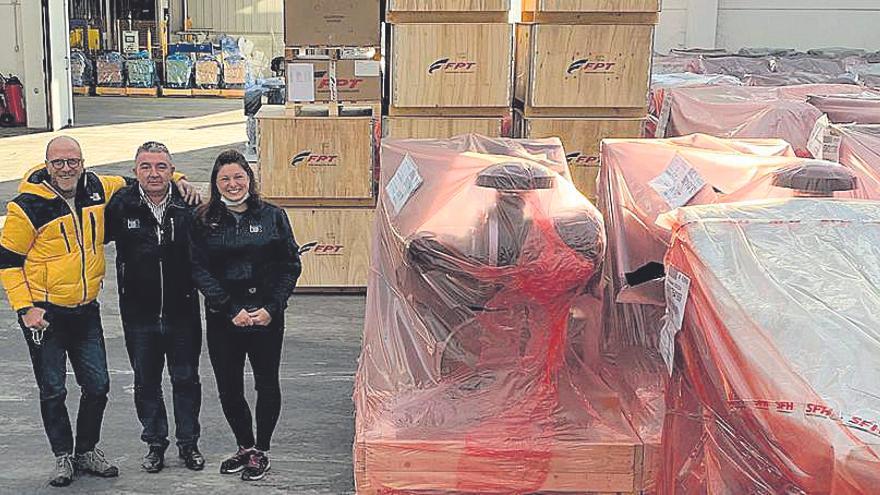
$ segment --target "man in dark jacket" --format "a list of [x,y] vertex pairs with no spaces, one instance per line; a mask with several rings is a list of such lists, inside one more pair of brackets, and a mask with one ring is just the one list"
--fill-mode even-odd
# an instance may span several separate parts
[[117,250],[116,264],[120,307],[127,349],[135,378],[134,396],[137,413],[143,428],[141,439],[149,445],[142,466],[147,472],[156,473],[164,468],[164,452],[168,446],[168,420],[162,392],[162,373],[166,358],[173,389],[173,401],[177,443],[180,457],[191,470],[203,470],[205,461],[197,446],[200,433],[199,418],[201,391],[198,369],[201,346],[201,326],[197,292],[192,281],[188,253],[187,232],[194,213],[171,183],[174,166],[168,149],[160,143],[147,142],[136,153],[134,170],[139,183],[127,187],[116,195],[106,209],[106,242],[115,241]]

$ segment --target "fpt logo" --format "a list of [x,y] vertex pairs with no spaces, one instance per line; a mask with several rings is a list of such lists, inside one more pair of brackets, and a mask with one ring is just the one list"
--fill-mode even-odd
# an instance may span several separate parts
[[587,155],[580,152],[572,152],[574,153],[567,154],[566,157],[569,164],[573,166],[599,166],[599,157],[594,155]]
[[[336,78],[336,85],[338,91],[353,91],[358,89],[366,80],[362,78]],[[328,77],[323,77],[318,84],[318,91],[329,91],[331,87],[330,78]]]
[[443,58],[436,61],[429,66],[428,71],[429,75],[438,72],[452,74],[459,74],[474,73],[476,70],[477,62],[464,60],[454,61],[448,58]]
[[310,252],[317,256],[340,256],[344,254],[344,245],[319,243],[318,241],[312,241],[300,247],[299,254],[304,255]]
[[338,161],[339,155],[321,154],[315,154],[310,151],[304,151],[295,155],[291,160],[291,166],[296,167],[303,164],[309,166],[315,167],[336,166]]
[[607,74],[616,72],[617,62],[613,62],[609,60],[605,60],[600,58],[594,59],[583,58],[575,60],[568,66],[567,73],[570,74],[578,74],[582,73],[593,74]]

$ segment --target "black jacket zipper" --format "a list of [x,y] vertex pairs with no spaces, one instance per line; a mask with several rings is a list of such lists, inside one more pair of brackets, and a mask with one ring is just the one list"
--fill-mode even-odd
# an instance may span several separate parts
[[91,222],[92,228],[92,246],[93,254],[96,254],[96,245],[97,229],[97,225],[95,217],[94,212],[90,212],[89,214]]
[[64,222],[60,223],[60,228],[61,234],[64,240],[67,250],[68,254],[69,253],[71,252],[71,248],[64,223],[62,223]]
[[42,182],[61,199],[65,202],[72,214],[75,226],[77,243],[79,247],[81,258],[81,276],[83,288],[83,298],[82,303],[85,304],[88,298],[88,290],[86,274],[86,259],[83,236],[84,235],[81,220],[78,215],[75,207],[71,207],[60,193],[47,181]]

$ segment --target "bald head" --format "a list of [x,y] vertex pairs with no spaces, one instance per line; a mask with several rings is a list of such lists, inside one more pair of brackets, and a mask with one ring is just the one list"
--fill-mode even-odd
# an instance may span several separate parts
[[78,182],[83,173],[83,166],[82,153],[79,143],[73,138],[66,136],[60,136],[52,139],[47,145],[46,152],[46,164],[52,185],[65,197],[74,197]]
[[46,161],[59,158],[82,158],[82,153],[80,145],[76,139],[68,136],[58,136],[49,141],[46,148]]

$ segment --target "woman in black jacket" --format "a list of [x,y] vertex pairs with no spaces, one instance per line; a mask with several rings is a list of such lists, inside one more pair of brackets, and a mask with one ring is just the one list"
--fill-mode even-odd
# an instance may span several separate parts
[[[241,472],[242,480],[258,480],[264,477],[270,466],[268,455],[271,438],[280,413],[281,403],[279,372],[284,326],[284,311],[301,271],[299,253],[288,218],[283,210],[259,199],[252,170],[241,153],[230,149],[218,155],[212,172],[210,201],[199,209],[191,233],[191,255],[194,282],[205,297],[207,344],[218,388],[222,408],[239,446],[238,452],[222,463],[220,470],[224,474]],[[251,412],[244,395],[244,369],[246,356],[251,362],[257,391],[255,438]]]

